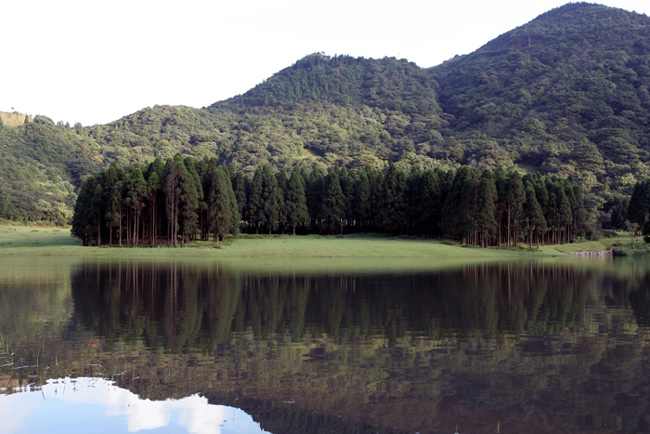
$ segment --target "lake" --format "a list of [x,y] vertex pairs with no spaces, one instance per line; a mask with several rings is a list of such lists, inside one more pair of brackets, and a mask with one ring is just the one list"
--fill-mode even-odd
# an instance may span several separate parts
[[43,432],[252,433],[598,433],[650,431],[650,262],[643,260],[587,259],[441,265],[421,260],[229,260],[90,260],[52,257],[22,258],[4,258],[0,274],[0,415],[3,432],[15,434]]

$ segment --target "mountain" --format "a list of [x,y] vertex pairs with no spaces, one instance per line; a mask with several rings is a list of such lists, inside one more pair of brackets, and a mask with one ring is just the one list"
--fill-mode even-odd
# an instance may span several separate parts
[[650,19],[644,15],[587,3],[572,3],[550,11],[525,24],[498,37],[469,55],[459,56],[433,68],[423,69],[408,61],[391,58],[371,59],[313,54],[303,58],[242,95],[199,109],[165,106],[149,107],[109,124],[88,128],[53,123],[41,115],[25,125],[0,127],[0,149],[6,157],[0,165],[0,217],[31,220],[66,221],[81,179],[115,161],[123,165],[170,157],[178,152],[199,158],[210,157],[250,174],[257,165],[268,163],[282,171],[300,167],[326,169],[334,165],[358,168],[366,166],[385,167],[390,161],[402,170],[467,165],[477,168],[515,168],[572,177],[584,186],[592,211],[620,195],[629,194],[635,181],[650,176]]
[[[439,102],[445,113],[453,115],[452,134],[464,138],[465,146],[472,150],[471,137],[482,136],[480,141],[493,140],[519,165],[542,171],[566,175],[578,173],[591,187],[604,184],[616,187],[625,187],[620,181],[627,175],[647,177],[650,124],[650,19],[646,16],[598,5],[574,3],[555,9],[520,27],[502,35],[469,55],[453,59],[429,70],[440,84]],[[494,156],[478,155],[479,164],[482,159]]]

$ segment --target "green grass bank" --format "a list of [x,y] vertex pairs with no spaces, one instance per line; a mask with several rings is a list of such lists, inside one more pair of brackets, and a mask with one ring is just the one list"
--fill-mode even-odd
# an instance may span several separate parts
[[612,245],[630,240],[621,236],[604,240],[553,246],[542,246],[539,250],[531,251],[524,248],[516,250],[489,248],[466,247],[438,240],[415,238],[383,237],[378,235],[310,236],[275,235],[271,236],[242,236],[232,240],[228,240],[217,248],[214,243],[195,242],[183,247],[172,248],[82,247],[80,241],[70,236],[69,228],[24,226],[5,224],[0,226],[0,256],[59,256],[82,257],[151,257],[167,258],[190,257],[226,258],[434,258],[447,260],[480,259],[508,260],[522,258],[538,258],[568,255],[577,251],[598,251],[611,249]]

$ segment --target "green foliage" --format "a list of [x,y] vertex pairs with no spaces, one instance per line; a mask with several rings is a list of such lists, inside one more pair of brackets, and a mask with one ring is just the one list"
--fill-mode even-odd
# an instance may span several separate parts
[[[341,234],[345,232],[371,231],[397,235],[440,235],[469,244],[488,246],[504,244],[512,246],[523,240],[526,229],[530,229],[530,243],[534,232],[538,244],[558,240],[566,242],[585,235],[586,228],[580,219],[584,209],[581,192],[569,179],[532,177],[532,181],[548,184],[552,192],[544,208],[539,203],[532,182],[527,179],[525,192],[519,172],[497,172],[498,187],[493,173],[486,169],[481,175],[464,165],[454,175],[450,172],[428,171],[408,176],[394,165],[390,165],[385,173],[371,169],[358,172],[335,168],[325,176],[316,168],[308,176],[295,168],[288,181],[283,173],[273,174],[268,165],[258,166],[250,183],[241,172],[232,177],[248,189],[240,192],[246,204],[242,217],[228,169],[212,160],[197,161],[177,155],[164,164],[158,159],[142,170],[138,164],[121,171],[114,165],[83,183],[73,218],[72,234],[82,240],[85,245],[101,245],[107,237],[111,245],[115,233],[120,244],[125,234],[128,245],[137,246],[148,238],[152,247],[158,238],[164,238],[169,245],[181,244],[198,239],[207,241],[211,233],[216,243],[227,234],[236,235],[239,226],[250,233],[263,231],[284,233],[287,224],[293,232]],[[142,172],[149,174],[149,180],[144,179]],[[150,210],[142,212],[148,203]]]
[[[240,96],[201,109],[161,106],[146,108],[110,124],[85,128],[78,124],[71,128],[42,116],[14,127],[0,126],[0,174],[0,217],[18,220],[44,220],[60,223],[70,222],[76,194],[84,179],[115,163],[124,167],[173,158],[176,154],[201,160],[207,158],[249,177],[261,165],[287,173],[295,168],[326,171],[332,167],[384,169],[392,164],[406,174],[434,169],[445,171],[465,165],[478,171],[500,168],[571,177],[581,186],[593,216],[602,203],[614,204],[619,195],[629,194],[633,183],[650,175],[650,44],[649,17],[599,5],[572,3],[550,11],[525,25],[504,34],[469,55],[457,57],[431,69],[422,69],[405,60],[309,55]],[[197,227],[191,214],[203,215],[201,191],[197,184],[196,198],[179,224],[191,232]],[[258,205],[242,203],[244,188],[240,178],[234,189],[241,216],[247,216]],[[313,225],[318,226],[322,219],[308,195],[307,200]],[[365,179],[345,181],[341,178],[341,189],[365,187]],[[383,199],[369,177],[370,204]],[[279,225],[286,226],[286,209],[278,197]],[[366,201],[345,204],[346,215],[355,207],[367,207]],[[354,224],[367,224],[370,219],[364,210]],[[267,222],[255,221],[259,230],[276,228]]]
[[345,217],[345,197],[341,188],[337,171],[334,170],[329,173],[325,179],[325,186],[322,207],[322,217],[324,221],[324,228],[331,234],[342,233],[343,229],[343,220]]
[[297,226],[303,226],[308,224],[310,219],[307,204],[304,182],[298,170],[294,169],[291,174],[285,193],[285,204],[286,208],[287,222],[292,229],[293,234],[295,235]]

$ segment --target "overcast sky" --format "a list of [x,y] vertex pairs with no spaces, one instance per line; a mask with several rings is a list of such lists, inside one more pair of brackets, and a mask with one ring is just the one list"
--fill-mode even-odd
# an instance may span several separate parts
[[[200,108],[244,92],[308,54],[319,52],[377,58],[390,57],[405,58],[422,67],[434,66],[456,55],[472,52],[487,42],[551,9],[565,4],[568,0],[539,0],[532,2],[517,0],[428,0],[373,1],[337,0],[310,2],[291,0],[180,0],[176,1],[158,0],[30,0],[5,2],[0,9],[0,27],[2,62],[0,70],[0,110],[47,116],[55,121],[80,122],[86,126],[111,122],[145,107],[157,105],[184,105]],[[600,3],[650,15],[650,0],[607,0]]]

